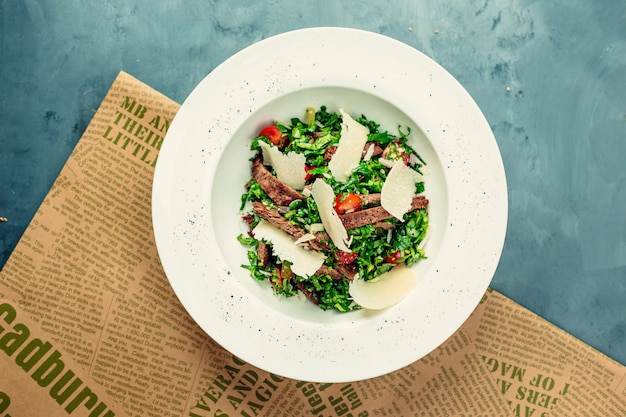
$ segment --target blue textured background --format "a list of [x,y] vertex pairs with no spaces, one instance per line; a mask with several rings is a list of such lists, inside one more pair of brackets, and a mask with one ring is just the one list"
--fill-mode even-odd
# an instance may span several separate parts
[[618,361],[626,363],[626,107],[626,2],[622,0],[527,0],[326,1],[174,0],[165,2],[108,0],[93,2],[38,0],[0,0],[0,215],[10,220],[0,224],[0,267],[4,265],[118,72],[123,69],[181,104],[196,84],[223,60],[252,43],[284,31],[314,26],[343,26],[369,30],[393,37],[417,48],[439,62],[462,83],[481,107],[495,134],[503,156],[509,188],[509,225],[502,259],[492,284],[496,289]]

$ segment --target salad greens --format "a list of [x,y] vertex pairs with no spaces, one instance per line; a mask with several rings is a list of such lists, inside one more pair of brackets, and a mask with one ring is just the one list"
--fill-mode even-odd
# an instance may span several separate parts
[[[347,196],[354,194],[361,196],[380,193],[393,162],[399,159],[419,173],[425,162],[407,142],[411,129],[402,130],[399,126],[397,135],[379,129],[381,125],[363,115],[354,119],[369,130],[366,148],[372,144],[380,151],[373,156],[361,159],[360,163],[345,182],[338,182],[332,177],[328,164],[328,152],[337,145],[341,136],[341,117],[339,113],[329,112],[325,105],[318,109],[306,108],[304,119],[292,118],[289,123],[278,122],[274,125],[280,131],[276,138],[264,133],[252,140],[251,149],[260,154],[259,141],[276,144],[284,153],[295,152],[305,155],[307,176],[305,188],[321,176],[331,187],[337,197],[335,211],[349,203]],[[390,270],[398,264],[410,265],[427,256],[420,245],[425,238],[428,227],[428,211],[424,208],[407,212],[402,221],[392,217],[382,221],[348,230],[348,234],[351,239],[350,254],[338,250],[328,238],[325,265],[326,271],[344,267],[356,273],[361,280],[370,280]],[[249,233],[238,236],[239,242],[248,248],[248,264],[241,265],[250,271],[251,276],[260,281],[268,280],[277,295],[289,297],[302,293],[324,310],[332,309],[343,312],[359,309],[359,305],[351,300],[348,291],[351,278],[344,276],[340,278],[324,272],[307,277],[296,276],[291,270],[289,262],[280,259],[272,254],[267,262],[258,253],[259,242]],[[241,199],[241,210],[245,210],[253,202],[261,202],[269,208],[278,210],[290,223],[307,230],[313,225],[321,222],[315,201],[311,196],[296,200],[287,206],[277,206],[253,177],[247,184]],[[253,229],[261,220],[253,211],[244,211],[244,219]],[[424,183],[416,183],[416,193],[424,192]],[[355,206],[351,211],[362,209]]]

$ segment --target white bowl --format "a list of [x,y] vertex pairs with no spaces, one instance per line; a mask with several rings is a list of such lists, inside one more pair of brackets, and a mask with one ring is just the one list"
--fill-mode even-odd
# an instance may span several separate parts
[[[345,382],[378,376],[399,369],[421,358],[441,344],[460,327],[478,303],[491,281],[501,254],[507,223],[507,192],[504,170],[496,141],[482,113],[463,87],[439,65],[410,46],[384,36],[359,30],[338,28],[314,28],[285,33],[252,45],[221,64],[198,85],[183,104],[167,133],[156,168],[153,190],[153,219],[156,243],[166,275],[184,307],[201,328],[218,343],[238,357],[262,369],[294,379],[321,382]],[[383,129],[396,133],[398,125],[411,128],[409,142],[428,163],[425,194],[430,201],[429,216],[432,233],[425,248],[428,258],[412,266],[419,277],[418,285],[401,303],[382,311],[363,310],[347,313],[324,311],[295,297],[290,299],[276,297],[267,283],[255,281],[241,265],[247,263],[246,249],[237,242],[237,235],[247,230],[239,211],[241,193],[250,177],[249,144],[262,127],[278,119],[287,122],[293,117],[304,118],[304,109],[324,105],[336,112],[340,107],[357,117],[362,114],[380,123]]]

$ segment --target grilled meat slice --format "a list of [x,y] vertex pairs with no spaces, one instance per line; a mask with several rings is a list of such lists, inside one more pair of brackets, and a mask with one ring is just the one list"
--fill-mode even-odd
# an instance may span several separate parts
[[269,261],[270,257],[270,250],[268,245],[262,241],[258,241],[257,251],[257,255],[260,263],[263,267],[267,265]]
[[[359,211],[344,214],[339,216],[339,217],[347,231],[353,229],[366,225],[378,223],[382,221],[394,217],[381,206],[377,206]],[[423,196],[417,196],[413,198],[410,211],[427,207],[429,201]]]
[[[305,230],[298,226],[293,224],[282,216],[277,210],[270,209],[261,202],[253,202],[252,204],[254,213],[271,223],[271,224],[297,239],[308,233]],[[324,233],[315,233],[316,239],[306,242],[310,249],[320,251],[328,251],[329,249],[327,242],[330,238]]]
[[260,155],[254,159],[252,166],[252,174],[254,179],[258,182],[260,186],[276,204],[283,206],[283,205],[287,205],[296,200],[305,198],[302,194],[285,184],[272,174],[263,164]]
[[[282,230],[297,239],[305,235],[307,232],[299,226],[291,224],[288,220],[283,217],[278,211],[270,209],[260,202],[253,202],[252,204],[254,213],[266,220],[276,227]],[[338,279],[344,276],[351,280],[355,277],[356,271],[348,265],[343,265],[339,264],[334,269],[330,270],[323,266],[317,273],[331,275],[334,279]],[[322,251],[328,252],[331,248],[328,244],[329,238],[326,233],[319,232],[314,234],[317,238],[305,242],[311,250]]]

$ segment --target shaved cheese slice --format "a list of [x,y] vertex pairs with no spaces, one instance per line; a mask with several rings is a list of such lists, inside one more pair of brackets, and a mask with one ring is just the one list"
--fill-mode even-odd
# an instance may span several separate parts
[[342,117],[341,132],[341,137],[336,150],[331,159],[328,166],[335,179],[340,182],[345,182],[361,160],[362,152],[367,140],[367,136],[369,132],[368,128],[358,123],[341,108],[339,111]]
[[413,271],[403,265],[398,265],[391,270],[370,281],[365,281],[359,278],[352,281],[349,286],[349,293],[353,300],[362,307],[366,309],[380,310],[396,304],[406,297],[406,296],[415,286],[417,282],[417,277]]
[[396,161],[388,174],[381,191],[381,206],[396,218],[402,221],[404,216],[410,209],[412,200],[416,193],[416,183],[422,180],[421,175],[406,165],[400,160]]
[[312,195],[317,206],[324,228],[337,248],[342,251],[346,252],[350,252],[348,246],[350,241],[347,232],[340,219],[333,207],[335,196],[331,186],[318,177],[313,184],[312,189]]
[[324,227],[322,223],[312,223],[309,227],[309,231],[312,233],[320,232],[324,231]]
[[271,243],[274,254],[284,261],[292,262],[291,269],[295,274],[306,277],[313,275],[322,265],[326,257],[322,253],[305,249],[295,244],[291,236],[285,232],[277,228],[267,221],[261,220],[253,230],[254,236],[258,239],[263,239]]
[[308,233],[303,235],[294,242],[294,244],[299,245],[303,243],[305,243],[315,239],[315,235],[311,233]]
[[278,178],[287,185],[297,190],[301,190],[304,186],[306,177],[305,165],[306,159],[304,155],[295,152],[291,152],[284,154],[276,147],[262,141],[258,142],[262,150],[264,163],[272,166],[276,172]]
[[363,155],[363,160],[365,161],[369,161],[373,155],[375,148],[375,147],[374,143],[371,143],[368,147],[364,156]]

